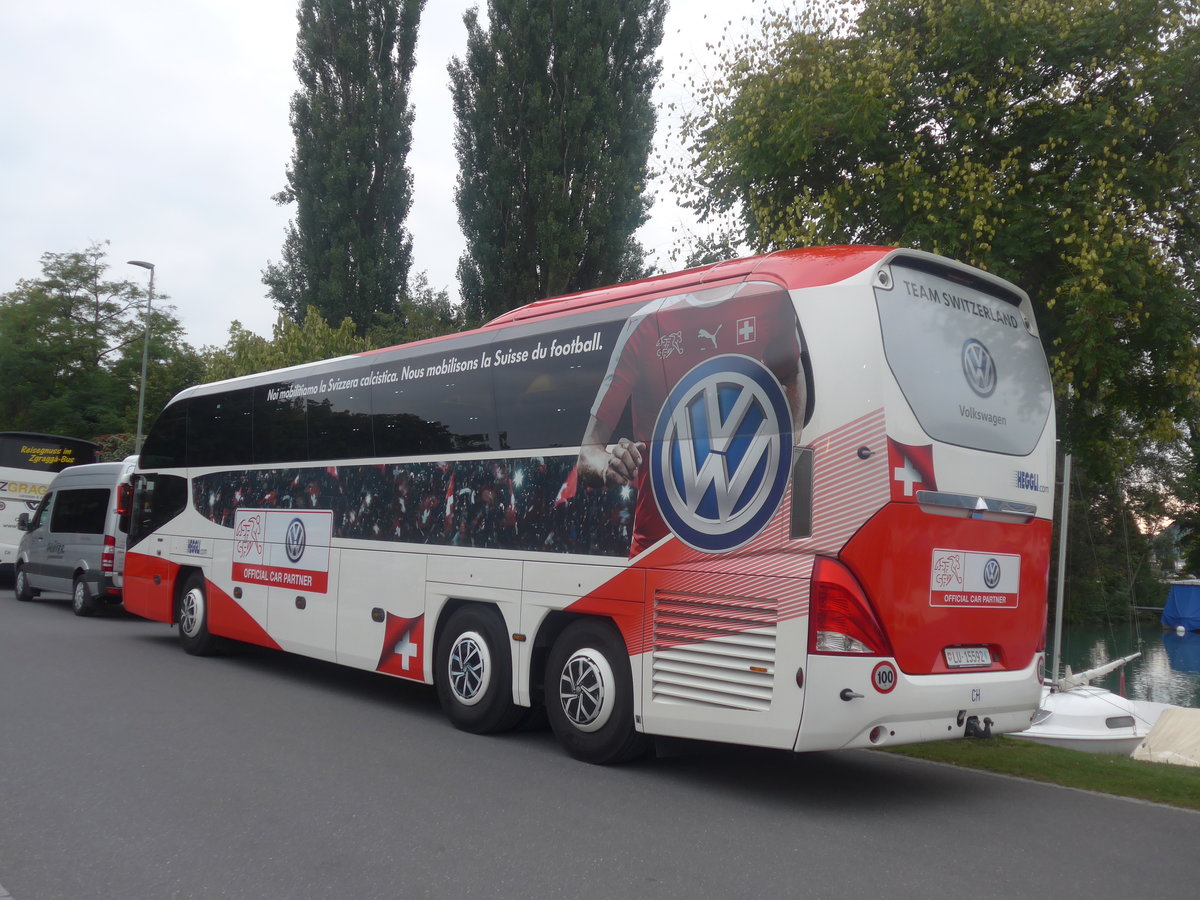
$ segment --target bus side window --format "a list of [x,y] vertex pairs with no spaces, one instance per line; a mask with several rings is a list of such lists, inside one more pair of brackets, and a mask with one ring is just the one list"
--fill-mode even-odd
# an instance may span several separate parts
[[253,401],[251,389],[245,388],[222,393],[190,398],[187,412],[187,466],[192,467],[238,465],[249,461],[252,450],[252,434]]
[[163,410],[150,429],[142,448],[141,461],[143,466],[151,468],[164,468],[183,467],[186,462],[186,445],[188,400],[174,403]]

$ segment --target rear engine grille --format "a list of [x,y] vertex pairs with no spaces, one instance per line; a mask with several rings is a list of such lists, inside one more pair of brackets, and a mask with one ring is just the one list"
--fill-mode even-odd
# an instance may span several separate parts
[[766,712],[770,707],[774,685],[778,604],[774,599],[715,596],[655,592],[652,667],[654,701]]

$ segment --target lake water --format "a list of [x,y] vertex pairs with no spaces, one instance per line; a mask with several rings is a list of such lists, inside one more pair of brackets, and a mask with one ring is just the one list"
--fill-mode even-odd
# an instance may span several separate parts
[[[1200,633],[1191,632],[1183,636],[1163,631],[1157,621],[1144,621],[1140,623],[1140,642],[1128,622],[1111,628],[1100,626],[1065,626],[1062,644],[1062,660],[1076,672],[1097,666],[1140,650],[1143,656],[1125,665],[1125,692],[1127,697],[1200,708]],[[1119,670],[1091,683],[1118,692],[1120,679]],[[1052,630],[1048,640],[1047,654],[1052,653],[1053,637]]]

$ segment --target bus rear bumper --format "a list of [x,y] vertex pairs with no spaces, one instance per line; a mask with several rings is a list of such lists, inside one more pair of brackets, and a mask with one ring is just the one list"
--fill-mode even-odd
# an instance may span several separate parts
[[[807,684],[817,686],[805,691],[804,710],[794,750],[799,751],[877,747],[966,737],[972,717],[980,730],[990,727],[992,735],[1028,729],[1041,695],[1038,673],[1041,654],[1037,654],[1026,669],[910,676],[900,671],[892,659],[809,656]],[[878,679],[888,690],[876,687],[876,671],[882,668],[886,674]]]

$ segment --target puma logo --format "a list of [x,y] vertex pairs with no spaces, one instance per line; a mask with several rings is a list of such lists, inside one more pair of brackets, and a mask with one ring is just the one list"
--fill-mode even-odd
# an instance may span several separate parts
[[724,324],[718,326],[716,330],[711,333],[704,329],[699,329],[698,334],[698,338],[704,338],[709,340],[712,345],[712,349],[717,349],[717,337]]

